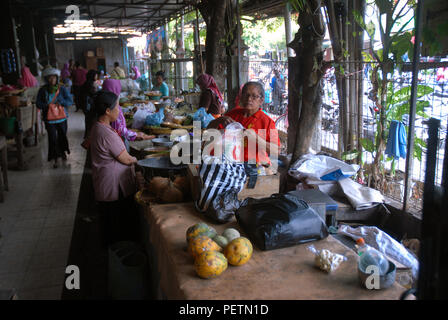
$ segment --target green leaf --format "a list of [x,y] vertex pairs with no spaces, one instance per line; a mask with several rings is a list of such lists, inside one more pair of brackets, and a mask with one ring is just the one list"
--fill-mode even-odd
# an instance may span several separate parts
[[[407,86],[402,88],[395,92],[393,92],[393,96],[392,96],[390,101],[387,101],[391,104],[397,104],[405,101],[409,101],[411,97],[411,86]],[[425,96],[434,92],[434,89],[428,86],[422,85],[418,85],[417,88],[417,98],[421,98]]]
[[419,138],[415,136],[414,139],[414,151],[413,155],[415,159],[416,157],[420,162],[422,161],[422,157],[423,149],[426,148],[426,144],[423,139]]
[[365,138],[361,138],[360,140],[361,146],[362,144],[363,149],[371,153],[373,153],[375,150],[374,144],[371,139]]
[[353,10],[353,15],[354,19],[362,29],[366,30],[367,29],[365,23],[364,18],[360,13],[359,11],[355,10]]
[[[395,105],[391,107],[387,114],[387,120],[391,121],[392,120],[396,120],[401,121],[403,116],[403,115],[411,113],[410,112],[410,106],[409,102],[406,102],[406,103]],[[427,101],[417,101],[416,104],[416,114],[424,114],[424,109],[429,106],[429,102]]]
[[374,38],[375,30],[375,25],[373,21],[370,21],[366,26],[366,30],[370,37],[370,38]]

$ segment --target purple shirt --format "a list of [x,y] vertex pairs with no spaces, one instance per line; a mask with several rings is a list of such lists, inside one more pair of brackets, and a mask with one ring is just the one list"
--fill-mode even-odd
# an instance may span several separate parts
[[91,130],[90,144],[92,167],[92,175],[96,201],[115,201],[119,199],[119,193],[120,187],[124,197],[128,197],[136,191],[136,187],[134,167],[122,164],[116,159],[122,152],[126,150],[124,143],[118,134],[111,127],[96,121]]
[[126,121],[122,110],[120,106],[119,107],[119,115],[116,121],[115,121],[111,123],[112,128],[116,130],[121,137],[129,141],[133,141],[137,138],[137,133],[131,130],[128,130],[126,125]]

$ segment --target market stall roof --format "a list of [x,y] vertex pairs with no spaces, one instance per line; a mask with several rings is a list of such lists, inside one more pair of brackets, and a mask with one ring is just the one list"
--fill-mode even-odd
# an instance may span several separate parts
[[[163,25],[172,17],[191,10],[194,1],[188,0],[114,0],[73,0],[69,2],[60,0],[34,1],[36,0],[16,0],[12,3],[17,7],[24,7],[34,13],[38,12],[41,17],[45,17],[53,19],[54,25],[61,24],[70,17],[85,20],[93,20],[93,24],[98,27],[121,28],[130,28],[145,31],[151,30]],[[79,11],[79,18],[76,16]]]
[[242,15],[254,16],[259,19],[264,19],[282,16],[284,15],[285,0],[243,0],[242,7],[241,11]]

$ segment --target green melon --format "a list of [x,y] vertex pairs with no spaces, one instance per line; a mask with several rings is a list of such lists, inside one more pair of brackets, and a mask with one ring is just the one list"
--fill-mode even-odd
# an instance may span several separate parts
[[213,239],[220,247],[225,248],[229,242],[227,238],[221,235],[218,235],[213,238]]
[[187,229],[186,236],[187,244],[189,240],[197,236],[202,235],[206,236],[212,239],[217,235],[216,230],[212,227],[209,226],[205,223],[198,223],[194,225]]
[[229,228],[225,230],[222,235],[223,236],[230,242],[235,239],[240,237],[240,235],[239,231],[233,228]]

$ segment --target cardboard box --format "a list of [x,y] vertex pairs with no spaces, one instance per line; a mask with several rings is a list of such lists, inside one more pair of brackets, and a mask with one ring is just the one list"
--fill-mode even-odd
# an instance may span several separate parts
[[96,48],[96,56],[99,57],[103,57],[104,55],[104,49],[102,48]]
[[[280,187],[280,174],[278,173],[274,175],[262,176],[258,176],[256,184],[254,188],[250,189],[247,188],[248,181],[243,189],[238,195],[238,200],[243,200],[248,197],[257,198],[264,198],[269,196],[275,193],[279,193]],[[199,175],[199,170],[196,165],[190,164],[187,171],[188,177],[190,181],[191,192],[192,194],[193,200],[198,200],[200,195],[201,187],[201,183]]]
[[88,51],[86,51],[85,54],[86,57],[95,57],[95,52],[90,50]]

